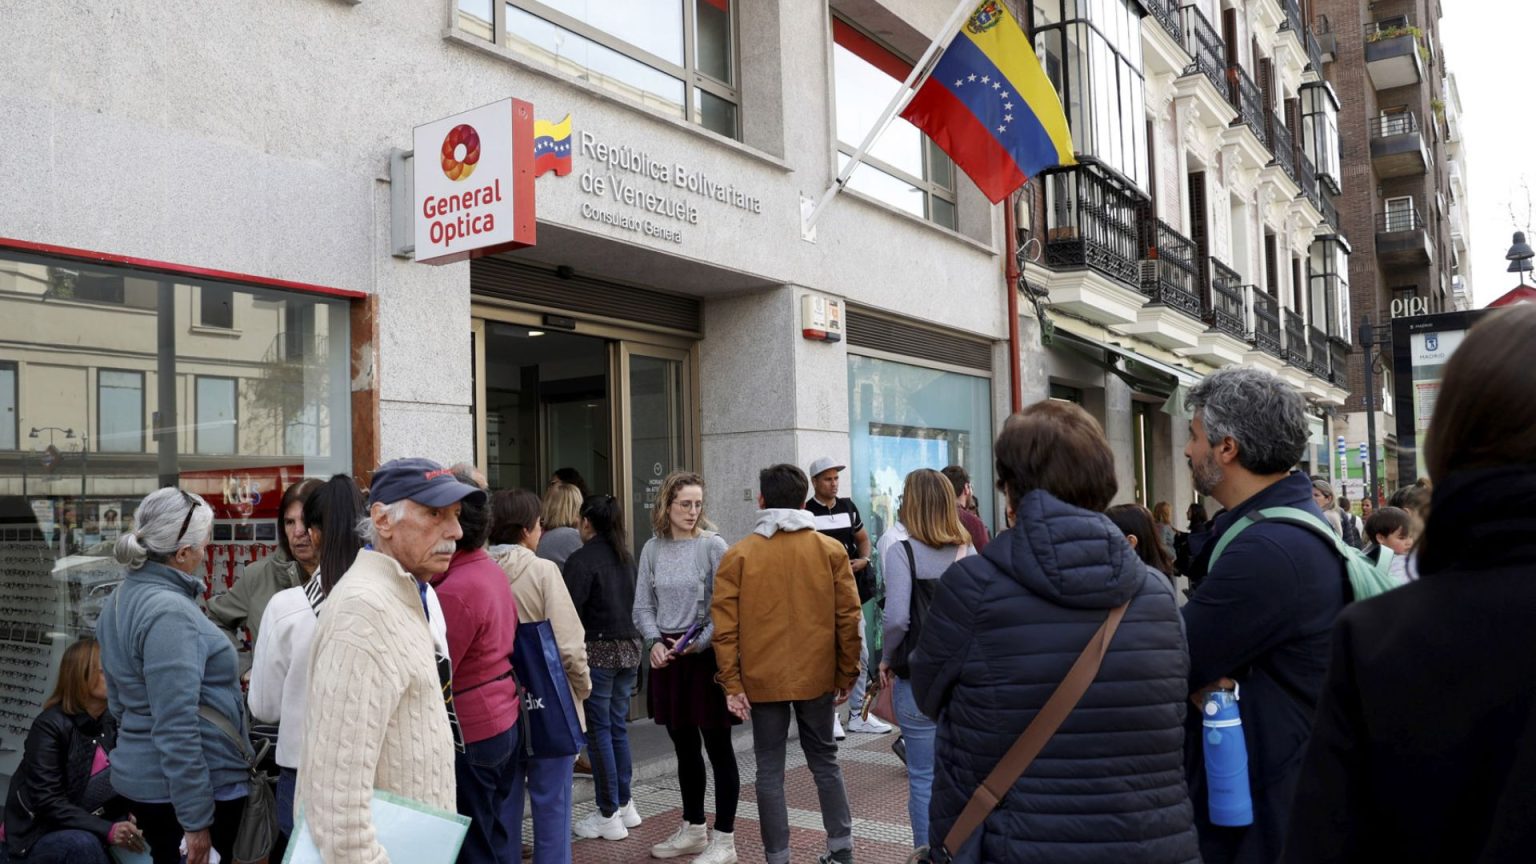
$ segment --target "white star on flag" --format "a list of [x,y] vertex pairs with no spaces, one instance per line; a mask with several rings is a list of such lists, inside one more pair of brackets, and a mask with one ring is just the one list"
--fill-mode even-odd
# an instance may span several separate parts
[[1000,89],[1001,85],[997,81],[992,84],[993,89],[996,90]]
[[1006,122],[1012,122],[1014,118],[1011,114],[1009,115],[1005,115],[1004,120]]
[[972,81],[976,81],[977,77],[974,73],[969,75],[967,80]]
[[1014,107],[1012,103],[1005,103],[1004,106],[1005,110],[1010,110]]
[[988,76],[982,76],[981,81],[981,83],[987,83],[991,80]]
[[999,134],[1007,132],[1006,131],[1006,127],[1004,126],[1000,126],[996,128]]
[[1005,91],[1004,91],[1000,93],[1000,97],[1005,99],[1009,97],[1010,96],[1009,92]]
[[964,81],[958,78],[955,82],[955,86],[958,87],[963,86]]

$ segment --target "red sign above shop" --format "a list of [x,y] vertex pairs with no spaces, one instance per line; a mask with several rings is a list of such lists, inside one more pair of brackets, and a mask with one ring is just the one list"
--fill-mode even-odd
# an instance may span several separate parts
[[534,186],[534,121],[531,103],[507,99],[414,128],[414,258],[421,263],[444,264],[535,244],[536,233]]

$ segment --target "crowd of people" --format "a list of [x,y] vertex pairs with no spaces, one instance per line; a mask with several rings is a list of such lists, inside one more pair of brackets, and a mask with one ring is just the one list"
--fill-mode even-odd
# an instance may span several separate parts
[[[279,824],[286,837],[302,817],[325,862],[386,861],[369,808],[376,789],[470,817],[460,862],[512,862],[523,858],[523,802],[531,800],[534,862],[571,862],[573,837],[622,842],[638,825],[627,717],[642,665],[648,667],[648,710],[675,747],[682,822],[649,855],[735,863],[741,778],[731,729],[749,721],[762,846],[768,864],[791,860],[785,769],[792,718],[819,800],[828,863],[854,860],[854,818],[837,757],[843,707],[860,683],[867,702],[883,691],[901,735],[913,847],[920,860],[976,862],[1536,861],[1536,658],[1522,622],[1536,551],[1536,307],[1525,306],[1480,322],[1451,359],[1427,438],[1428,475],[1356,518],[1327,483],[1295,470],[1309,439],[1301,396],[1272,374],[1242,367],[1213,373],[1188,392],[1188,459],[1197,491],[1221,509],[1190,508],[1188,533],[1174,530],[1170,506],[1119,505],[1113,452],[1098,422],[1076,404],[1045,400],[1008,419],[993,448],[1009,528],[991,538],[968,507],[976,494],[962,468],[913,470],[905,479],[894,524],[872,541],[830,458],[760,471],[756,526],[733,545],[705,517],[706,481],[694,472],[667,476],[650,513],[650,538],[635,557],[619,501],[558,476],[544,493],[490,489],[475,468],[402,458],[378,467],[365,492],[347,475],[295,484],[282,498],[282,549],[203,610],[197,602],[213,513],[201,496],[170,487],[146,496],[115,551],[128,576],[103,609],[96,637],[70,645],[6,799],[4,844],[12,861],[106,863],[109,847],[148,852],[157,864],[228,859],[253,781],[244,746],[221,727],[249,732],[246,716],[275,725]],[[572,824],[572,757],[531,757],[527,714],[513,662],[519,624],[547,620],[573,703],[580,708],[597,809]],[[1248,825],[1212,815],[1200,706],[1221,690],[1238,699],[1252,817]],[[1392,552],[1398,589],[1357,601],[1346,573],[1345,544]],[[256,638],[247,674],[229,634],[243,626]],[[887,732],[854,709],[847,731]],[[1319,525],[1269,516],[1279,508],[1310,514]]]

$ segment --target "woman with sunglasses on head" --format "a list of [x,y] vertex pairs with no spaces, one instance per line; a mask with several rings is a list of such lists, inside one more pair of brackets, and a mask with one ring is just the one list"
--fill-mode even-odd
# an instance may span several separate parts
[[588,751],[592,766],[598,809],[572,827],[576,837],[621,840],[642,821],[630,798],[632,767],[627,731],[627,713],[642,656],[643,643],[632,619],[636,582],[636,567],[627,543],[620,503],[610,495],[588,497],[581,506],[579,528],[584,544],[567,559],[562,575],[585,629],[592,690],[584,706]]
[[207,864],[211,848],[228,862],[247,796],[248,766],[240,745],[200,712],[207,708],[221,717],[243,741],[247,733],[235,649],[222,632],[201,612],[195,600],[205,589],[203,574],[214,513],[200,497],[169,486],[147,496],[137,508],[134,530],[119,537],[113,555],[127,570],[125,581],[105,604],[98,625],[102,665],[107,677],[110,710],[118,723],[117,747],[111,752],[113,789],[128,800],[148,843],[154,864],[180,864],[180,845],[185,839],[187,864]]
[[338,474],[322,484],[315,484],[301,502],[300,516],[317,566],[306,583],[277,592],[266,606],[260,627],[264,637],[256,642],[250,676],[248,698],[252,714],[257,720],[279,723],[275,758],[280,770],[276,792],[279,840],[271,859],[280,860],[294,825],[293,807],[299,761],[301,756],[308,691],[310,647],[320,609],[336,584],[354,562],[363,544],[354,528],[365,512],[362,492],[350,475]]
[[[693,472],[675,472],[666,477],[651,513],[654,536],[645,544],[640,557],[633,620],[650,647],[650,710],[656,722],[666,728],[676,750],[683,807],[683,823],[670,838],[652,847],[651,856],[663,859],[695,854],[694,864],[733,864],[738,860],[734,845],[734,819],[739,797],[739,774],[730,730],[737,721],[727,708],[725,691],[715,679],[718,669],[712,644],[713,626],[710,614],[716,569],[727,548],[723,538],[704,527],[704,480]],[[714,772],[716,809],[713,835],[705,825],[706,751]]]

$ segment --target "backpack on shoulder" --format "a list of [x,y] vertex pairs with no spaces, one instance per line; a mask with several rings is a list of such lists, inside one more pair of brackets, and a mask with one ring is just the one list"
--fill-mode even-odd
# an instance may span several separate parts
[[1363,551],[1348,544],[1325,522],[1316,516],[1298,508],[1274,507],[1252,512],[1239,519],[1223,534],[1214,547],[1207,569],[1213,568],[1226,547],[1249,526],[1261,521],[1276,521],[1305,528],[1326,542],[1344,562],[1353,599],[1358,601],[1384,593],[1400,585],[1389,573],[1394,553],[1389,548],[1380,547],[1374,558]]

